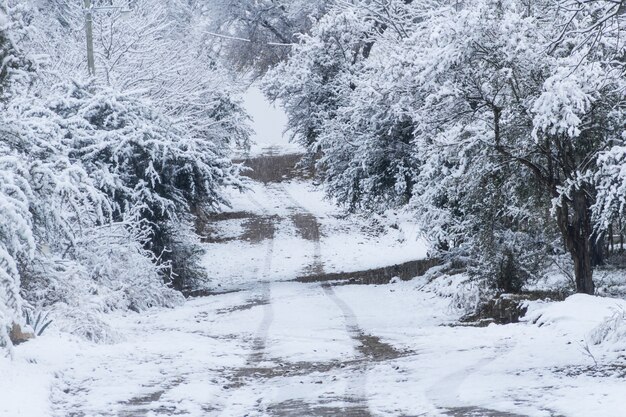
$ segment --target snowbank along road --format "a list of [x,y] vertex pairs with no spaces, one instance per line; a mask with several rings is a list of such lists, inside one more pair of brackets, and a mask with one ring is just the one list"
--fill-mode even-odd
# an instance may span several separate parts
[[[295,283],[295,278],[376,268],[426,257],[426,250],[411,222],[398,215],[380,219],[380,228],[344,216],[304,180],[273,181],[252,183],[250,193],[233,194],[233,207],[203,226],[207,248],[206,265],[212,277],[214,295],[194,298],[178,309],[112,316],[111,324],[124,337],[122,342],[98,347],[70,341],[61,346],[72,358],[51,380],[53,413],[57,417],[258,416],[457,416],[620,416],[626,384],[619,375],[595,378],[583,372],[588,363],[580,348],[581,331],[529,323],[481,328],[451,326],[458,317],[442,293],[445,283],[435,287],[418,278],[412,281],[381,285],[345,285],[335,282]],[[20,349],[20,355],[36,354],[43,340]]]

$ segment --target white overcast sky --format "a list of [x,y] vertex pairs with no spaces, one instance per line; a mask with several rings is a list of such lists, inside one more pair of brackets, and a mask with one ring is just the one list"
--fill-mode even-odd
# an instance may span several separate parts
[[244,107],[251,116],[253,120],[252,124],[255,131],[252,139],[261,147],[272,145],[283,145],[288,143],[288,137],[284,133],[287,122],[287,116],[281,108],[272,104],[268,101],[257,87],[252,86],[247,92],[244,97]]

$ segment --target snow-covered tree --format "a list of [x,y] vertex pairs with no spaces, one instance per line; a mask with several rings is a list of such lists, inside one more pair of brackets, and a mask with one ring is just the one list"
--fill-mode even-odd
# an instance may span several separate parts
[[382,43],[387,47],[393,47],[393,42],[407,34],[401,19],[406,14],[406,3],[402,1],[389,2],[357,2],[353,5],[341,3],[331,8],[313,28],[310,35],[303,35],[299,44],[294,46],[290,59],[270,71],[265,81],[265,89],[269,96],[280,101],[289,115],[289,127],[294,139],[300,141],[309,151],[309,160],[317,160],[318,172],[325,181],[329,192],[352,209],[361,208],[376,209],[394,204],[406,204],[410,198],[413,172],[415,165],[408,155],[413,129],[411,120],[389,106],[388,97],[381,91],[385,86],[378,77],[379,71],[365,62],[378,59],[370,54],[375,43]]
[[[415,37],[415,42],[426,39],[411,58],[419,63],[414,84],[420,86],[423,99],[416,111],[420,125],[418,140],[427,157],[437,161],[426,166],[441,164],[441,154],[449,149],[450,155],[442,162],[453,165],[449,175],[462,179],[465,192],[479,179],[498,172],[516,179],[521,188],[511,187],[484,194],[483,201],[495,201],[503,194],[516,198],[506,204],[507,209],[532,218],[542,213],[541,206],[528,205],[527,191],[515,196],[530,184],[543,192],[543,202],[551,198],[553,215],[566,249],[573,258],[577,291],[593,293],[592,266],[600,261],[601,234],[594,232],[590,211],[595,198],[595,186],[587,176],[596,169],[595,158],[608,144],[603,126],[607,126],[607,112],[615,103],[609,69],[589,51],[572,52],[567,45],[550,50],[546,47],[557,35],[555,21],[547,25],[541,13],[534,13],[520,4],[485,1],[473,3],[459,11],[446,9]],[[430,188],[443,180],[438,175],[427,181],[423,176],[417,180],[425,187],[421,197],[432,195]],[[451,188],[444,186],[442,192],[447,195]]]
[[[490,250],[524,259],[522,245],[536,253],[554,253],[554,233],[561,234],[562,248],[572,256],[578,291],[593,293],[592,267],[602,261],[603,226],[593,221],[597,205],[597,185],[618,195],[619,147],[606,153],[622,133],[622,68],[619,24],[621,8],[612,2],[582,2],[579,9],[563,8],[551,1],[539,2],[483,0],[469,3],[452,1],[416,2],[368,2],[343,3],[330,11],[294,49],[289,61],[270,73],[268,92],[285,101],[292,129],[317,153],[327,191],[351,207],[386,207],[411,201],[427,232],[442,249],[465,248],[474,254],[483,253],[482,259],[497,259]],[[375,12],[382,3],[387,13]],[[530,266],[518,263],[520,272]]]
[[323,16],[331,1],[322,0],[216,0],[207,5],[205,12],[207,16],[207,39],[211,39],[214,44],[221,46],[221,52],[238,71],[251,71],[256,75],[262,75],[273,66],[287,58],[292,44],[297,43],[299,35],[307,33],[316,20]]
[[[201,5],[195,2],[139,0],[131,2],[119,2],[93,1],[93,24],[96,82],[118,91],[149,100],[152,107],[157,109],[182,128],[215,138],[215,131],[221,128],[223,135],[239,141],[238,146],[247,147],[247,138],[232,130],[233,126],[242,131],[247,122],[246,115],[234,97],[240,92],[240,87],[234,77],[218,63],[211,48],[206,45],[204,30],[206,24]],[[49,86],[64,82],[67,75],[84,84],[87,78],[83,4],[79,2],[55,0],[43,5],[34,18],[39,33],[28,45],[31,49],[50,56],[44,75]],[[230,123],[215,123],[216,118],[228,119]]]
[[[30,258],[34,255],[35,245],[32,230],[32,220],[29,203],[32,192],[28,179],[28,170],[23,162],[10,146],[7,137],[11,135],[10,125],[0,116],[0,319],[0,346],[9,345],[8,331],[12,324],[21,322],[21,314],[22,300],[20,292],[20,276],[17,265],[20,258]],[[3,106],[30,81],[30,73],[31,61],[20,51],[16,39],[23,35],[26,29],[21,20],[23,16],[20,10],[8,9],[4,4],[0,9],[0,102]]]
[[360,62],[358,48],[363,42],[363,33],[372,28],[354,9],[348,9],[344,12],[330,13],[321,20],[310,36],[302,36],[301,42],[296,46],[289,60],[279,65],[269,73],[264,87],[272,99],[280,99],[289,115],[289,128],[295,138],[308,147],[311,153],[317,153],[318,139],[326,122],[335,118],[337,110],[347,98],[351,89],[350,85]]
[[213,121],[215,128],[210,136],[198,136],[197,132],[186,130],[141,99],[109,89],[72,84],[64,87],[47,101],[46,107],[62,127],[63,144],[68,150],[68,156],[84,167],[98,188],[108,196],[113,205],[114,219],[119,220],[125,215],[136,215],[153,225],[153,235],[148,245],[158,257],[172,249],[164,245],[162,232],[169,229],[165,224],[170,221],[188,220],[191,212],[207,211],[224,202],[221,190],[227,186],[241,186],[238,177],[238,168],[232,164],[224,144],[230,140],[229,133],[245,135],[245,129],[229,125],[232,121],[217,114]]
[[[0,344],[8,345],[7,330],[14,323],[22,323],[22,309],[51,309],[58,326],[94,340],[109,340],[113,332],[100,321],[98,314],[116,309],[140,310],[153,306],[173,306],[183,298],[164,283],[169,276],[180,286],[192,284],[187,278],[201,279],[201,271],[191,268],[197,264],[199,240],[191,226],[194,214],[224,203],[221,188],[239,185],[238,170],[229,159],[230,147],[247,143],[248,134],[245,115],[231,96],[230,81],[203,56],[194,57],[197,45],[176,49],[176,44],[184,37],[167,28],[172,24],[185,25],[189,16],[178,9],[163,9],[146,3],[144,13],[161,16],[161,27],[148,18],[141,34],[157,46],[140,57],[129,47],[107,74],[108,80],[77,81],[83,46],[71,43],[80,37],[73,32],[72,13],[77,5],[53,2],[37,4],[38,10],[18,1],[0,14],[0,50],[2,54],[0,139]],[[180,65],[159,71],[158,62],[168,50],[181,52],[167,63]],[[119,37],[121,44],[138,34],[115,28],[108,33]],[[62,57],[61,50],[46,49],[46,45],[65,45],[73,52]],[[147,66],[129,67],[144,59]],[[104,14],[112,22],[116,15]],[[139,84],[122,85],[136,79]]]

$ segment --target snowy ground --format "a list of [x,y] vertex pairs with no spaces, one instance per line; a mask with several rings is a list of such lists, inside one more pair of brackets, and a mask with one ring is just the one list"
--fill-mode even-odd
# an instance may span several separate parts
[[455,292],[455,279],[427,283],[421,279],[378,286],[303,284],[291,281],[297,277],[324,272],[353,271],[405,262],[426,256],[427,249],[414,226],[403,213],[390,213],[374,222],[345,217],[307,182],[253,184],[249,193],[232,195],[234,206],[208,229],[206,265],[217,289],[238,291],[191,300],[177,309],[109,315],[106,320],[120,335],[120,342],[98,346],[49,329],[44,336],[15,348],[14,359],[0,358],[0,417],[53,417],[262,416],[306,417],[311,416],[363,417],[376,416],[542,416],[625,417],[626,369],[626,320],[619,319],[626,306],[623,300],[577,295],[559,303],[533,302],[524,323],[482,328],[455,326],[458,314],[443,295]]
[[211,222],[210,239],[205,263],[213,283],[223,289],[236,288],[260,281],[282,281],[321,272],[350,272],[397,264],[427,257],[427,245],[420,239],[417,227],[401,215],[390,213],[379,221],[383,223],[380,228],[368,222],[346,217],[341,210],[323,198],[322,192],[305,181],[267,184],[253,183],[249,192],[242,194],[234,191],[230,197],[233,207],[224,209],[229,215],[226,220]]
[[481,328],[447,326],[457,317],[449,310],[447,300],[421,288],[420,280],[381,286],[330,286],[284,282],[261,283],[248,290],[190,301],[176,310],[156,310],[144,315],[134,314],[111,316],[109,320],[127,339],[114,345],[97,346],[53,334],[17,348],[12,367],[7,360],[0,363],[2,373],[0,411],[1,416],[295,416],[624,416],[625,370],[615,362],[616,356],[597,355],[598,366],[583,350],[588,333],[617,307],[626,308],[626,302],[576,295],[562,303],[533,304],[527,323]]

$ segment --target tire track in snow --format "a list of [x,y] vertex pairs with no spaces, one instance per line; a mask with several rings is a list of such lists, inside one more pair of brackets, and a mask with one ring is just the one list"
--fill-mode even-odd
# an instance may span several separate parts
[[[229,409],[231,405],[231,401],[236,391],[246,385],[246,380],[251,377],[255,376],[256,371],[266,355],[266,348],[269,331],[274,319],[273,307],[271,301],[271,282],[272,262],[274,254],[274,246],[275,236],[273,235],[267,241],[265,254],[263,264],[259,274],[259,282],[257,286],[260,293],[257,297],[257,301],[259,305],[263,305],[263,317],[253,339],[251,350],[246,359],[245,365],[235,371],[230,380],[230,384],[225,387],[231,391],[222,402],[220,416],[230,416]],[[261,210],[266,216],[268,213],[267,209],[250,196],[248,196],[251,202]]]
[[355,406],[346,409],[346,416],[369,417],[373,415],[369,408],[367,400],[368,396],[367,387],[368,373],[372,367],[381,362],[390,361],[403,357],[415,355],[414,351],[401,351],[382,341],[377,337],[366,333],[359,327],[357,318],[354,312],[347,303],[340,298],[335,292],[331,284],[323,283],[322,287],[327,296],[332,300],[342,312],[344,317],[346,330],[357,345],[357,349],[360,354],[358,359],[354,362],[355,368],[355,372],[350,380],[351,384],[347,387],[346,398]]
[[[304,239],[313,243],[313,258],[311,263],[307,268],[307,272],[314,274],[322,274],[324,270],[321,252],[321,224],[315,215],[302,206],[288,191],[282,184],[267,185],[274,193],[290,203],[291,218],[300,236]],[[356,362],[353,374],[348,376],[350,381],[343,399],[345,405],[341,411],[341,416],[368,417],[372,415],[367,403],[366,387],[368,362],[364,359]],[[322,285],[324,292],[341,311],[345,322],[346,330],[359,347],[365,346],[366,337],[359,327],[357,321],[356,316],[349,306],[337,296],[330,285]],[[324,413],[325,407],[319,403],[320,408],[316,409],[316,404],[301,405],[301,410],[316,415],[315,413]],[[378,338],[369,337],[369,341],[373,340],[381,345]],[[363,357],[364,349],[358,349]]]
[[313,275],[323,274],[324,269],[321,252],[321,224],[315,215],[303,207],[287,190],[284,185],[278,184],[274,184],[270,187],[277,194],[282,196],[283,198],[291,203],[291,218],[298,232],[302,238],[313,243],[313,258],[311,264],[306,268],[307,272]]
[[[350,382],[347,387],[344,400],[346,404],[342,412],[342,416],[366,417],[373,416],[367,403],[367,375],[369,367],[377,361],[395,359],[407,353],[398,351],[391,346],[381,341],[378,337],[366,334],[359,326],[355,313],[335,292],[330,284],[321,284],[325,293],[342,312],[347,333],[354,340],[361,357],[349,367],[355,370],[349,377]],[[321,275],[324,271],[321,253],[321,225],[315,215],[303,207],[287,190],[283,185],[278,184],[271,186],[275,191],[291,202],[294,213],[292,218],[302,237],[314,243],[314,256],[313,261],[307,271],[313,275]]]
[[460,389],[463,384],[469,377],[496,360],[504,353],[514,348],[506,343],[500,343],[495,346],[495,354],[489,357],[485,358],[466,368],[448,375],[440,380],[427,391],[427,395],[436,407],[440,409],[444,414],[450,417],[525,417],[524,415],[495,410],[472,405],[460,399]]
[[[367,360],[357,362],[354,374],[349,376],[350,382],[346,390],[346,400],[350,399],[349,407],[344,410],[346,416],[352,416],[365,417],[372,416],[367,403],[367,395],[366,386],[367,382],[368,362]],[[321,284],[325,293],[342,312],[346,329],[350,336],[357,344],[357,346],[362,346],[362,341],[363,333],[359,327],[354,311],[341,299],[338,297],[330,284]]]

